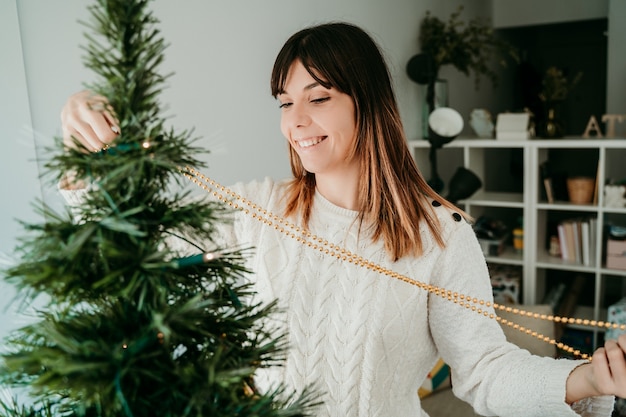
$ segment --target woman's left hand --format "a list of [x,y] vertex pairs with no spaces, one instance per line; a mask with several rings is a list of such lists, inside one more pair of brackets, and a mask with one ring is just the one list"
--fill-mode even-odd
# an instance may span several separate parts
[[626,334],[621,334],[617,340],[606,340],[604,347],[599,348],[594,352],[591,363],[585,364],[578,367],[573,370],[567,379],[566,392],[566,401],[570,404],[587,397],[606,395],[611,395],[622,398],[626,398]]
[[626,399],[626,334],[621,334],[617,340],[607,340],[604,346],[596,350],[593,356],[591,365],[592,369],[592,382],[600,394],[614,395]]

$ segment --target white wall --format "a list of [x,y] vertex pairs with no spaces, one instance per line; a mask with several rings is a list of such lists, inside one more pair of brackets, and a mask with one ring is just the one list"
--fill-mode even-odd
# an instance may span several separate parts
[[[0,80],[0,142],[2,146],[0,150],[0,193],[3,201],[0,205],[0,270],[6,268],[12,263],[11,254],[17,243],[16,237],[23,235],[21,226],[16,219],[33,222],[36,218],[33,212],[31,203],[37,198],[41,198],[41,189],[38,178],[39,174],[36,159],[34,136],[32,129],[22,54],[22,49],[16,4],[12,1],[0,1],[0,51],[1,55]],[[7,286],[0,282],[0,336],[17,325],[14,305],[9,303],[15,293]]]

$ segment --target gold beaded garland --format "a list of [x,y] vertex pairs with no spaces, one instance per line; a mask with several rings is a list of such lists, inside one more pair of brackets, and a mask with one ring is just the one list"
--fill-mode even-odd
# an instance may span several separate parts
[[592,360],[591,356],[563,343],[494,314],[486,311],[476,306],[481,306],[532,318],[560,323],[578,324],[583,326],[600,328],[626,330],[626,325],[615,323],[534,313],[517,308],[483,300],[412,279],[367,260],[304,229],[270,212],[223,186],[191,167],[180,169],[187,178],[211,195],[235,209],[240,210],[270,227],[307,246],[342,261],[346,261],[366,269],[378,272],[417,287],[435,295],[459,305],[493,320],[541,340],[582,359]]

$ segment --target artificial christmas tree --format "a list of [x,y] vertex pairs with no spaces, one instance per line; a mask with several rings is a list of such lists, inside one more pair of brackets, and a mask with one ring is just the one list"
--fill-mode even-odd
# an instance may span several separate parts
[[[47,301],[35,322],[16,331],[6,340],[0,377],[3,384],[26,389],[30,404],[4,403],[0,405],[2,416],[231,416],[305,416],[314,401],[308,391],[297,396],[278,384],[268,392],[259,392],[254,385],[254,373],[258,368],[281,365],[284,335],[271,334],[264,324],[275,305],[252,304],[252,293],[244,264],[245,250],[219,247],[218,224],[228,221],[228,211],[220,203],[201,200],[188,201],[181,166],[202,167],[189,132],[178,133],[165,129],[157,99],[166,79],[157,72],[166,45],[155,27],[157,22],[148,9],[149,0],[99,0],[90,8],[92,19],[84,63],[101,77],[88,89],[106,98],[106,109],[116,116],[122,132],[111,146],[93,153],[81,146],[58,150],[46,165],[56,184],[72,172],[72,181],[87,184],[80,205],[60,215],[43,206],[44,224],[25,225],[29,235],[18,249],[20,260],[4,272],[8,281],[16,286],[27,303],[44,294]],[[172,242],[183,239],[193,252],[181,253]]]

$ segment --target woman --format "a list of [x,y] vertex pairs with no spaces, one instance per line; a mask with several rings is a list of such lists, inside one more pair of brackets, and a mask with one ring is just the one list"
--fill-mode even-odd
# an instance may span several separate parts
[[[479,414],[506,416],[535,415],[555,416],[582,415],[610,416],[614,395],[626,396],[625,335],[618,342],[610,341],[595,353],[592,363],[535,357],[507,342],[497,322],[405,282],[360,266],[358,262],[343,262],[304,245],[242,213],[229,231],[234,243],[251,244],[257,249],[250,263],[259,297],[267,301],[278,299],[290,348],[286,364],[263,377],[266,384],[280,380],[298,391],[311,384],[324,394],[317,416],[423,416],[416,391],[439,356],[451,366],[455,394],[473,405]],[[347,23],[331,23],[308,28],[293,35],[280,51],[272,71],[271,88],[281,107],[281,130],[289,142],[293,179],[286,181],[265,180],[235,187],[242,196],[360,257],[418,281],[491,302],[492,294],[486,265],[474,233],[462,214],[428,187],[408,151],[387,67],[375,42],[362,30]],[[111,114],[91,110],[97,99],[84,92],[71,97],[62,113],[65,144],[75,146],[75,139],[93,151],[109,145],[119,131]]]

